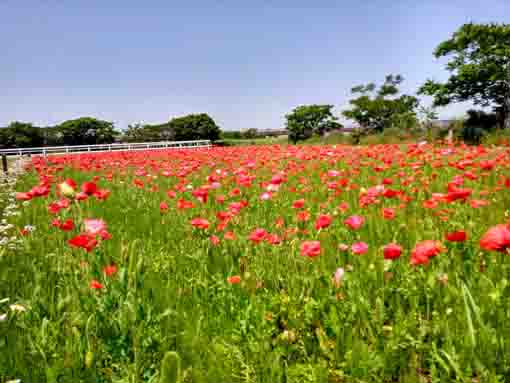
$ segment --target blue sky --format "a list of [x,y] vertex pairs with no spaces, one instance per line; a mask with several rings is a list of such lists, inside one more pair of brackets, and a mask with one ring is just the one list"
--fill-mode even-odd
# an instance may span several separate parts
[[[379,82],[389,73],[402,73],[406,79],[402,90],[413,93],[427,77],[443,80],[447,78],[443,62],[432,57],[432,49],[465,22],[508,22],[510,18],[510,0],[464,0],[282,1],[161,1],[0,0],[0,127],[14,120],[30,121],[40,125],[54,124],[63,120],[88,115],[112,121],[121,129],[134,122],[162,122],[176,116],[196,112],[207,112],[226,130],[254,128],[271,129],[283,127],[285,114],[297,105],[311,103],[333,103],[338,114],[347,104],[351,87],[362,83]],[[462,114],[468,105],[456,105],[439,110],[441,117],[446,118]]]

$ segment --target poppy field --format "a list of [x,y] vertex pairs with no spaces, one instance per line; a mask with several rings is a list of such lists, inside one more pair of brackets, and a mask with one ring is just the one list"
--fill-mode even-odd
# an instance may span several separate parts
[[80,154],[30,158],[18,179],[8,212],[2,216],[0,259],[0,381],[19,379],[23,382],[502,382],[510,380],[510,224],[510,148],[430,144],[403,145],[339,146],[264,146],[218,147],[206,150],[165,150]]

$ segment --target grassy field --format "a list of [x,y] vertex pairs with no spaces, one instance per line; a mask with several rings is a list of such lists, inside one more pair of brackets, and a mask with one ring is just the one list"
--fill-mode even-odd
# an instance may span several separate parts
[[0,381],[19,378],[23,382],[502,382],[510,380],[509,208],[510,204],[510,150],[506,148],[416,145],[326,146],[257,145],[196,150],[85,154],[33,159],[16,186],[17,211],[5,218],[11,226],[1,234],[17,239],[16,246],[2,249],[0,257]]

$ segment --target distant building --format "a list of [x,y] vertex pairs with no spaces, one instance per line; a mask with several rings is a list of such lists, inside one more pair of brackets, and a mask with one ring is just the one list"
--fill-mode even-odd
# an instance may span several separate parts
[[342,128],[329,131],[325,133],[325,136],[328,136],[332,134],[352,134],[355,130],[359,128],[360,127],[353,125],[349,125],[351,126],[343,126]]

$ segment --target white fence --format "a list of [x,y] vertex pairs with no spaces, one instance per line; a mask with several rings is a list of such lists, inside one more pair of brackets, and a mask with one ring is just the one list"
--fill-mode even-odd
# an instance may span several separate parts
[[194,141],[171,141],[159,142],[137,143],[122,143],[91,145],[63,146],[45,147],[6,149],[0,150],[0,156],[18,156],[38,154],[45,156],[50,154],[73,153],[103,152],[118,151],[125,151],[167,149],[187,149],[210,148],[211,144],[210,140],[198,140]]

